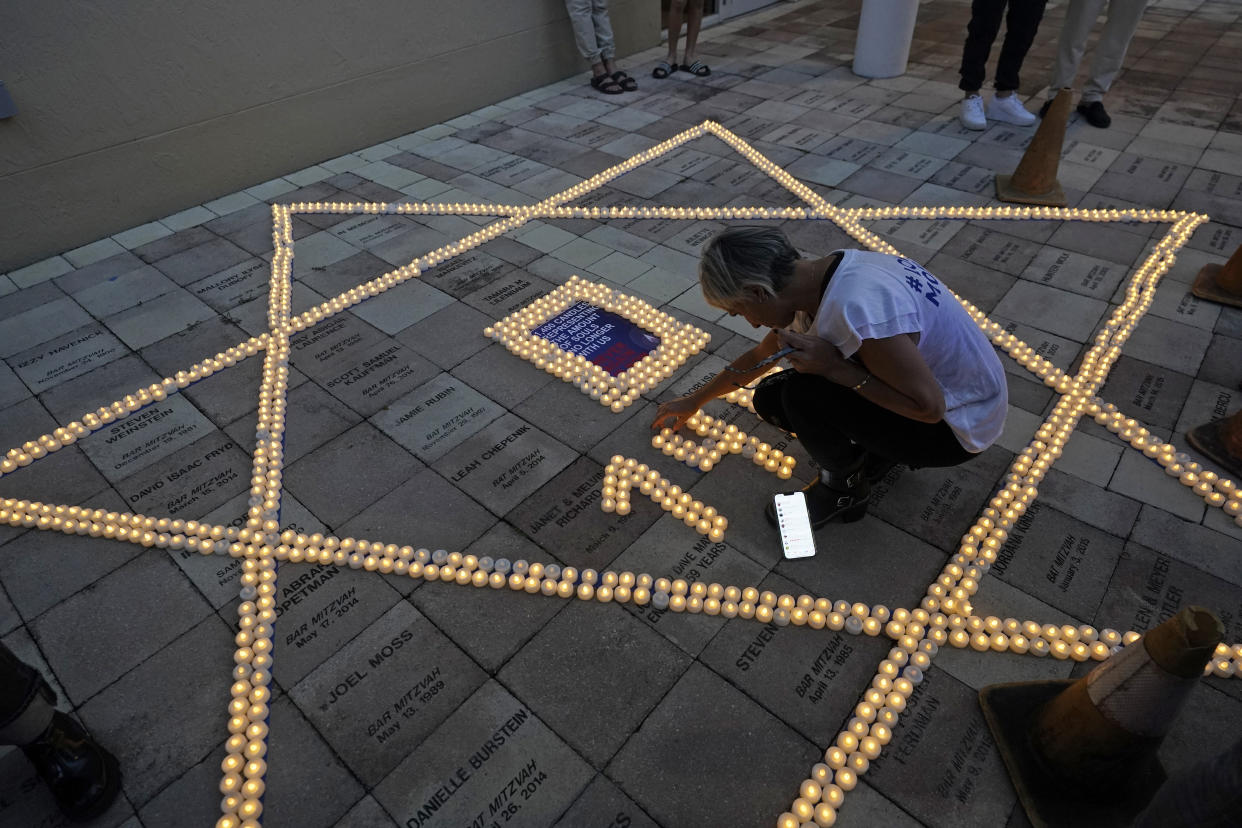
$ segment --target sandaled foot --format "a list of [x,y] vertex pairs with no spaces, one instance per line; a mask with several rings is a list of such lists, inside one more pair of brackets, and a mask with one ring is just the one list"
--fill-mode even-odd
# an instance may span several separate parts
[[612,73],[611,78],[620,85],[624,91],[629,92],[638,90],[637,81],[621,69]]
[[609,95],[621,94],[624,90],[623,86],[615,80],[611,75],[605,73],[593,76],[590,82],[591,86],[601,93]]
[[664,79],[669,77],[677,68],[675,64],[672,64],[667,61],[660,61],[652,71],[652,76],[657,79]]
[[711,74],[710,67],[701,61],[696,59],[695,61],[689,64],[682,64],[679,69],[699,77],[705,77]]

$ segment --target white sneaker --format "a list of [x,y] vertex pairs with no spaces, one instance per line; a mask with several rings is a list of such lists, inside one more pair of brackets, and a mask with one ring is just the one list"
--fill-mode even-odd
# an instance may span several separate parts
[[986,120],[983,100],[978,94],[974,94],[962,99],[959,118],[962,125],[966,128],[972,130],[982,130],[986,128]]
[[1016,94],[1003,97],[994,97],[987,107],[987,117],[1000,122],[1023,126],[1029,126],[1035,123],[1037,119],[1036,115],[1026,109]]

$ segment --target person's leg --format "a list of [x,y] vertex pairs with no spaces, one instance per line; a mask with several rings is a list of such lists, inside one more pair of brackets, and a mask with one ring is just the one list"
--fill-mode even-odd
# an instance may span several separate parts
[[[613,44],[611,28],[607,17],[606,0],[566,0],[566,6],[575,35],[576,44],[584,59],[591,63],[592,78],[591,85],[604,94],[618,94],[624,91],[622,84],[612,77],[615,67],[611,67]],[[602,15],[597,13],[595,6],[603,7]],[[602,31],[599,22],[602,18],[603,24]]]
[[1005,6],[1005,0],[973,0],[971,8],[971,17],[967,27],[967,37],[964,44],[961,65],[959,70],[961,77],[959,86],[968,96],[979,93],[986,75],[986,64],[992,46],[999,30]]
[[1069,0],[1062,29],[1059,36],[1057,56],[1050,84],[1049,97],[1054,97],[1061,88],[1072,87],[1078,71],[1088,37],[1105,0]]
[[677,46],[685,14],[687,0],[671,0],[669,7],[667,19],[668,45],[667,62],[675,68],[677,65]]
[[961,62],[959,87],[964,93],[959,114],[959,121],[966,129],[983,130],[987,127],[984,105],[979,93],[986,75],[986,65],[990,51],[1000,27],[1006,0],[973,0]]
[[65,815],[75,820],[92,818],[106,810],[120,790],[120,772],[115,758],[95,742],[76,720],[53,707],[54,693],[38,671],[21,661],[0,642],[0,745],[19,745],[49,788],[57,804]]
[[1037,31],[1044,12],[1046,0],[1009,0],[1005,37],[998,60],[995,78],[995,96],[986,108],[986,117],[1000,122],[1029,127],[1037,121],[1036,116],[1027,110],[1021,101],[1014,93],[1020,86],[1019,72]]
[[[812,426],[805,421],[815,416],[805,410],[806,396],[814,394],[815,381],[824,379],[791,371],[783,371],[762,381],[753,394],[753,407],[762,420],[783,430],[797,433],[798,440],[820,467],[819,474],[811,484],[803,488],[812,528],[817,528],[831,521],[850,522],[865,516],[870,490],[869,482],[862,471],[866,456],[865,450],[858,446],[829,419],[816,419]],[[778,520],[773,501],[765,505],[766,519],[775,526]]]
[[1106,20],[1092,62],[1092,67],[1081,98],[1083,104],[1101,100],[1111,86],[1122,66],[1126,52],[1144,12],[1147,4],[1146,0],[1109,0]]
[[974,456],[961,446],[945,422],[925,423],[909,419],[873,403],[849,389],[815,375],[799,375],[793,372],[796,377],[782,385],[782,400],[785,419],[807,451],[826,470],[843,472],[856,470],[865,454],[876,455],[916,468],[958,465]]
[[695,62],[697,43],[704,13],[704,5],[703,0],[686,0],[685,16],[686,20],[686,37],[682,65],[690,65]]
[[[819,383],[835,385],[817,377],[788,370],[769,376],[757,386],[753,395],[753,405],[758,416],[766,422],[783,430],[796,433],[799,440],[822,469],[833,471],[854,471],[866,450],[854,444],[850,437],[839,429],[832,418],[818,419],[819,407],[817,395]],[[807,429],[807,419],[815,419],[815,423]]]
[[590,13],[594,31],[595,42],[605,71],[611,74],[617,71],[613,62],[615,55],[615,43],[608,10],[607,0],[591,0],[591,6]]
[[1019,72],[1035,36],[1042,18],[1047,0],[1009,0],[1006,22],[1006,32],[998,60],[995,78],[995,88],[998,97],[1007,97],[1020,87]]
[[35,741],[47,728],[52,720],[54,709],[41,676],[36,670],[20,660],[4,645],[0,642],[0,745],[24,745]]
[[[870,476],[899,462],[916,467],[957,465],[971,458],[944,422],[929,424],[907,419],[870,402],[857,393],[820,377],[785,371],[766,380],[754,391],[753,404],[760,417],[779,428],[796,433],[801,444],[821,468],[818,480],[804,490],[814,527],[835,520],[846,522],[859,519],[865,514],[870,492]],[[768,509],[769,520],[774,519],[774,510]]]
[[[604,69],[592,14],[592,0],[565,0],[566,7],[574,33],[576,46],[583,58],[591,64],[595,74],[600,74]],[[594,71],[597,66],[599,71]]]

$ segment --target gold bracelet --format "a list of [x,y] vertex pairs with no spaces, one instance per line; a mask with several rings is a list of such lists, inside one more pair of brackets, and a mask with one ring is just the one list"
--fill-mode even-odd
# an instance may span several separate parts
[[866,373],[863,379],[857,384],[852,387],[851,390],[857,392],[868,382],[871,377],[871,373]]

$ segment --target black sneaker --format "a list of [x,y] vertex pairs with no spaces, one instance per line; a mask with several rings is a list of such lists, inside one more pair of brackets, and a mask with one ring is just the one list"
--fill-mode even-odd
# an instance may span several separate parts
[[[808,513],[812,529],[818,529],[830,522],[850,523],[861,519],[865,516],[870,494],[870,483],[860,475],[857,483],[848,491],[834,490],[817,478],[801,490],[805,494]],[[769,523],[774,527],[778,525],[774,501],[769,501],[765,509],[765,515]]]
[[1111,123],[1111,118],[1107,113],[1101,101],[1093,101],[1085,103],[1080,103],[1077,107],[1077,112],[1082,115],[1091,126],[1098,128],[1108,128]]
[[120,790],[120,771],[116,759],[93,740],[77,721],[64,713],[56,711],[47,729],[36,741],[22,748],[51,792],[61,811],[71,820],[78,821],[92,819],[107,810]]

